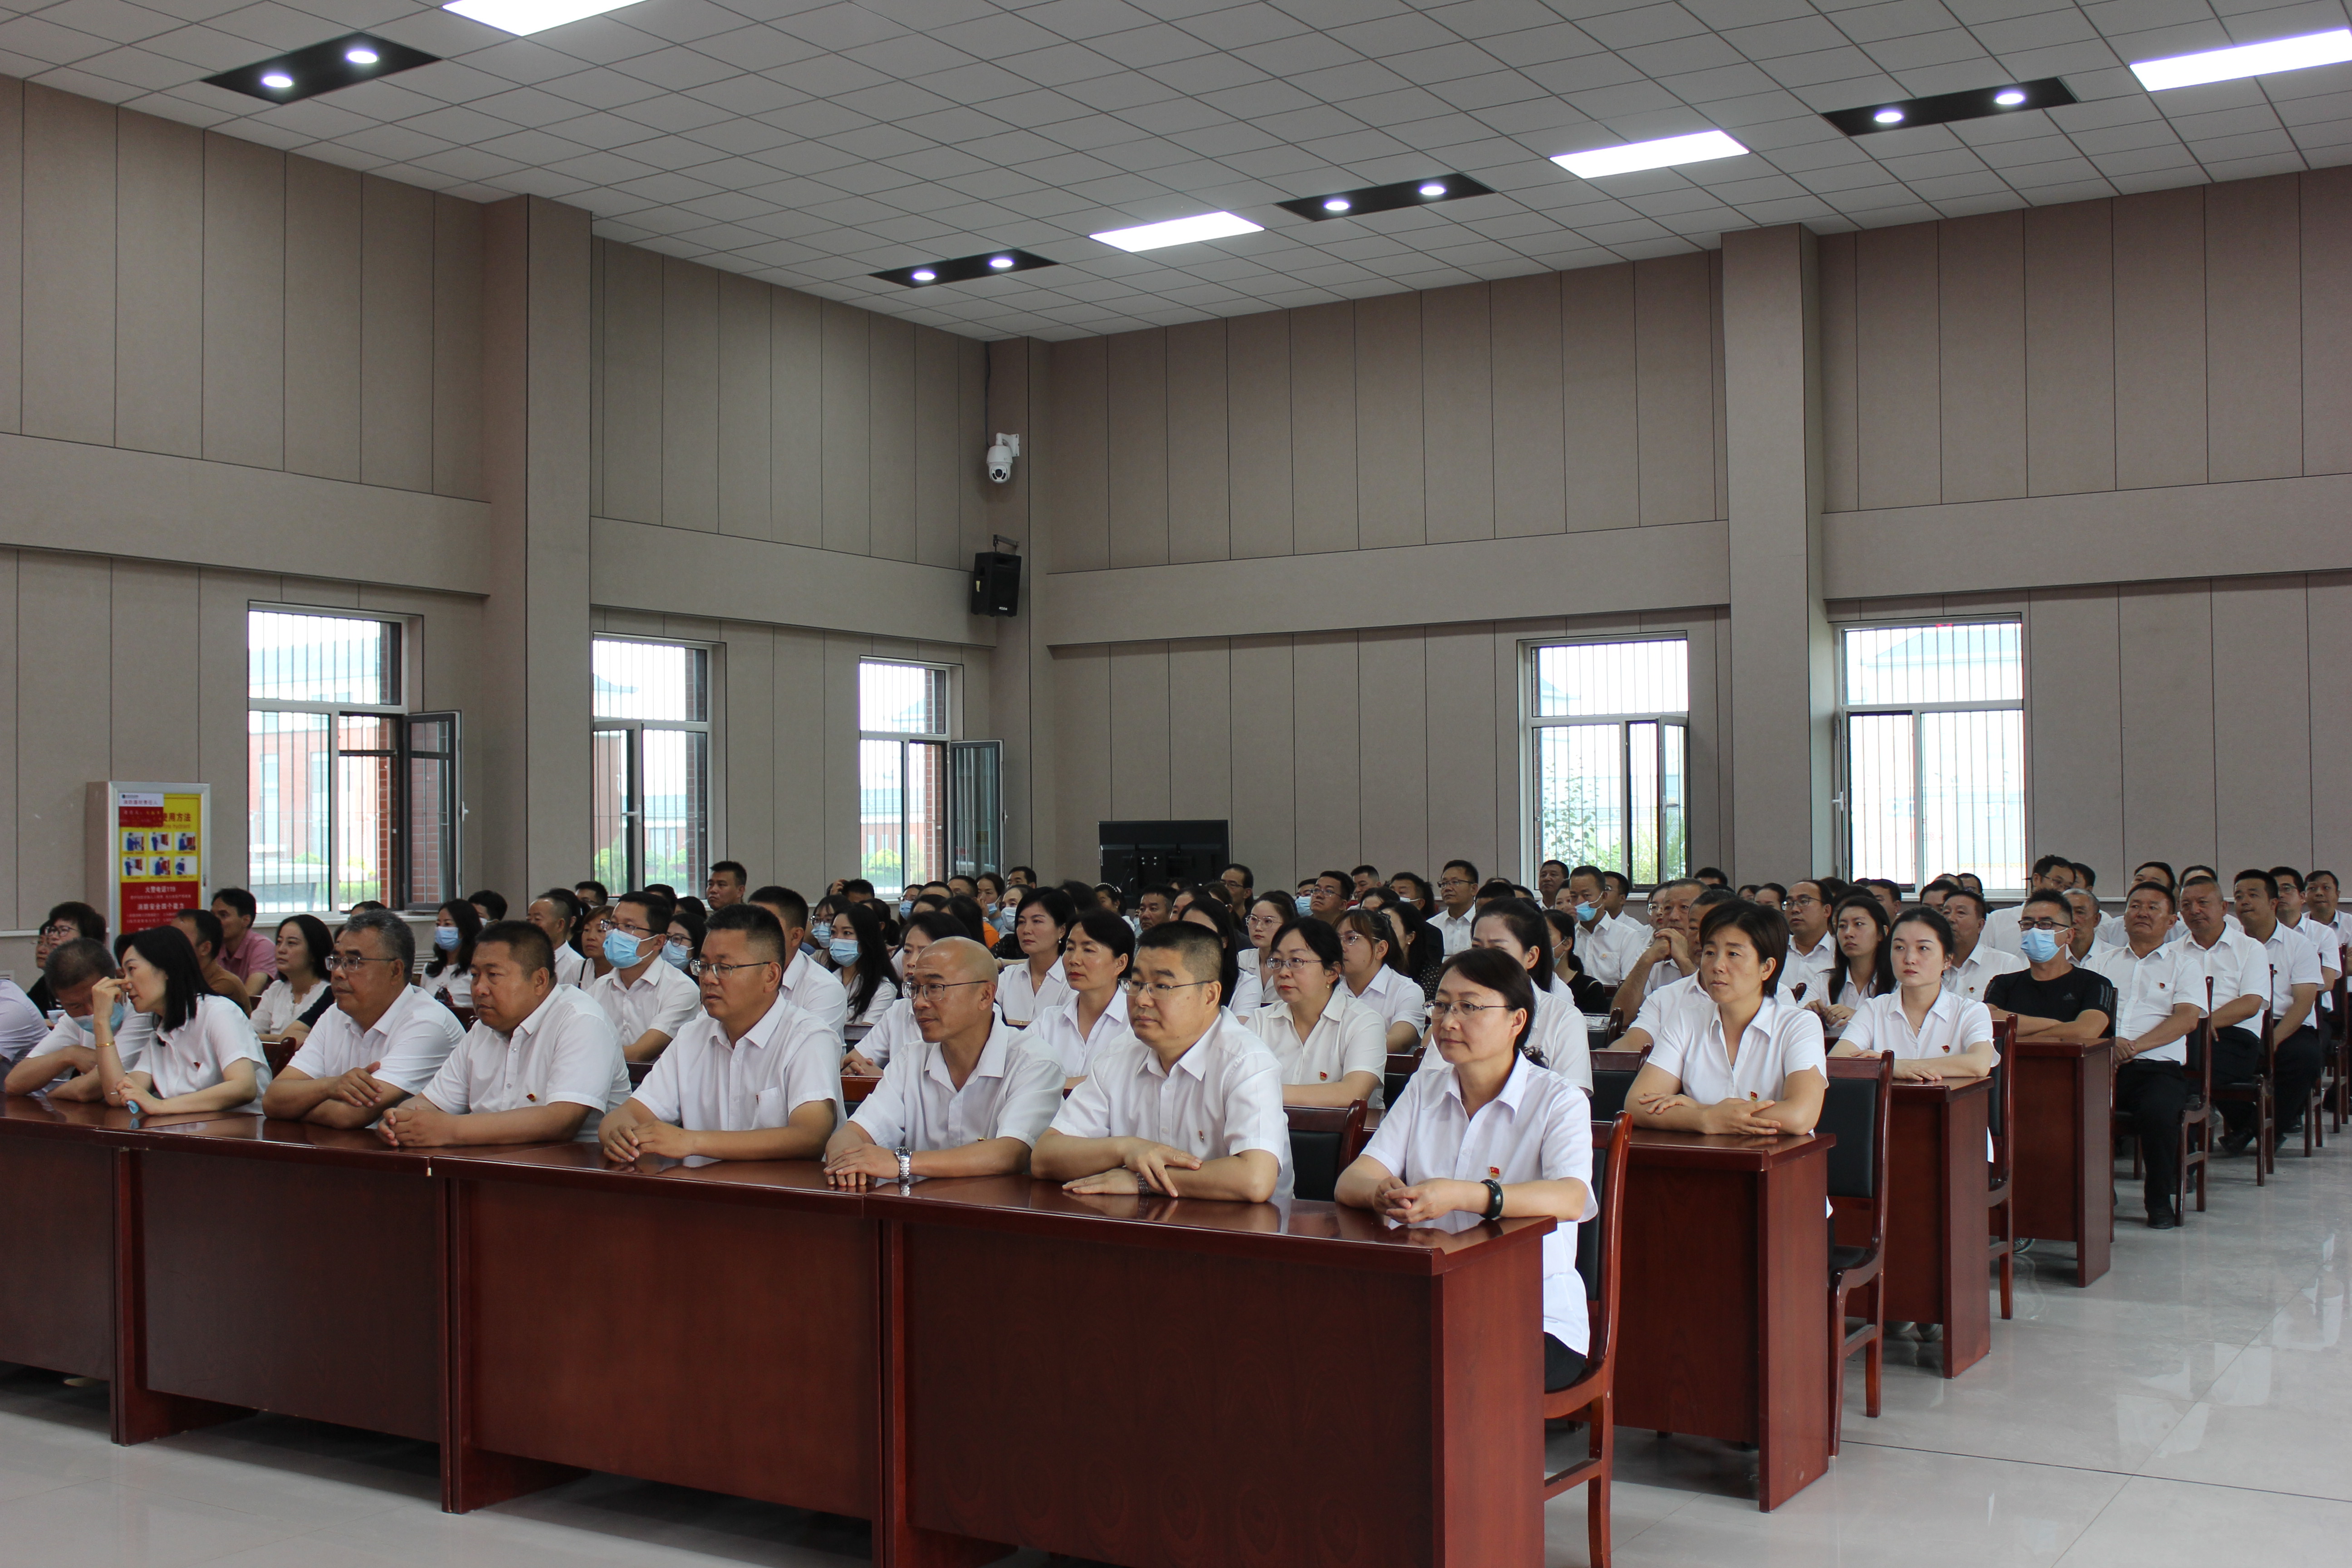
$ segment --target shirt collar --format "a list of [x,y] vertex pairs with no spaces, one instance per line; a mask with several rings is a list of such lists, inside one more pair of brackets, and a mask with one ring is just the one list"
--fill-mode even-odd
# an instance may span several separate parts
[[[1004,1075],[1012,1032],[1000,1017],[995,1019],[974,1067],[965,1082],[976,1078],[1002,1079]],[[924,1072],[935,1081],[953,1091],[955,1087],[946,1061],[943,1047],[935,1043],[926,1041]]]
[[[770,1007],[736,1044],[762,1049],[772,1042],[782,1024],[786,1009],[794,1005],[783,990],[780,990]],[[730,1046],[724,1027],[712,1018],[718,1042],[723,1047]]]
[[1222,1007],[1216,1021],[1179,1058],[1172,1069],[1163,1069],[1158,1053],[1149,1043],[1139,1040],[1142,1052],[1142,1071],[1157,1077],[1165,1078],[1181,1069],[1197,1080],[1205,1080],[1208,1056],[1222,1031],[1228,1027],[1240,1027]]
[[[1516,1114],[1533,1080],[1530,1075],[1538,1069],[1529,1058],[1515,1052],[1515,1059],[1510,1072],[1493,1103],[1501,1103]],[[1466,1110],[1466,1103],[1463,1099],[1457,1072],[1452,1064],[1447,1064],[1444,1075],[1444,1092]]]
[[552,1009],[565,1005],[562,987],[551,988],[547,996],[529,1016],[507,1034],[509,1040],[533,1037],[543,1026],[552,1022]]
[[1790,940],[1791,948],[1797,956],[1810,960],[1822,956],[1826,952],[1834,952],[1834,932],[1826,931],[1811,948],[1799,946],[1792,933]]

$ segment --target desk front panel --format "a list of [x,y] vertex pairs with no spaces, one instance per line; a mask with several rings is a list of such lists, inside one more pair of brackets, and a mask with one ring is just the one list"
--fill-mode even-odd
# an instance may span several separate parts
[[7,1215],[0,1229],[0,1360],[84,1376],[112,1378],[114,1364],[114,1151],[96,1141],[46,1136],[0,1135],[0,1194],[6,1194]]

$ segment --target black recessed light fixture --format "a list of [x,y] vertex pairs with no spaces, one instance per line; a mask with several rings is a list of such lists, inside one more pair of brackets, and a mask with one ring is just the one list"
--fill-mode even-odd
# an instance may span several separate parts
[[1434,175],[1388,184],[1279,202],[1277,206],[1311,221],[1359,216],[1407,207],[1424,206],[1445,201],[1494,194],[1491,186],[1459,173]]
[[913,289],[1055,266],[1055,261],[1019,248],[1003,248],[961,258],[875,272],[870,277]]
[[360,32],[204,79],[209,84],[277,103],[294,102],[334,89],[430,63],[440,58],[404,45]]
[[1944,123],[2075,103],[2078,100],[2061,78],[2051,78],[1900,100],[1889,100],[1824,113],[1822,117],[1850,137],[1919,126]]

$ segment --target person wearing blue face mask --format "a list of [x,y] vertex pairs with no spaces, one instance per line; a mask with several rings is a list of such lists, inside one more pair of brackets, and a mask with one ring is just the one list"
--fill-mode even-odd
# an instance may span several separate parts
[[612,1024],[627,1061],[654,1060],[700,1009],[700,989],[683,971],[663,960],[675,909],[672,900],[650,889],[626,892],[613,906],[613,922],[601,938],[602,953],[612,970],[583,987],[586,995]]
[[[117,973],[111,953],[102,942],[77,937],[57,944],[42,969],[51,994],[65,1015],[19,1055],[9,1053],[5,1093],[28,1094],[51,1085],[65,1098],[98,1100],[103,1093],[96,1076],[96,1036],[89,1021],[96,983]],[[131,1012],[126,1002],[118,999],[111,1006],[110,1022],[123,1050],[135,1057],[152,1037],[154,1020],[148,1015]]]
[[1591,865],[1580,865],[1570,869],[1559,896],[1560,904],[1573,916],[1576,926],[1574,951],[1586,973],[1613,992],[1649,940],[1650,932],[1637,921],[1613,920],[1606,910],[1607,891],[1602,872]]
[[474,945],[482,928],[479,913],[469,901],[462,900],[438,908],[433,937],[435,953],[426,965],[421,984],[425,992],[454,1010],[471,1010],[470,977]]
[[2032,893],[2018,911],[2019,943],[2028,968],[1994,975],[1986,985],[1983,999],[1994,1025],[2014,1017],[2020,1040],[2088,1041],[2106,1036],[2117,1009],[2115,985],[2104,974],[2074,965],[2068,949],[2074,914],[2061,891],[2045,890]]
[[688,900],[681,900],[673,910],[661,956],[666,963],[683,973],[690,973],[689,964],[699,956],[709,917],[702,910]]
[[890,1010],[900,995],[877,906],[867,903],[845,903],[837,909],[826,939],[827,950],[846,998],[844,1022],[870,1027]]

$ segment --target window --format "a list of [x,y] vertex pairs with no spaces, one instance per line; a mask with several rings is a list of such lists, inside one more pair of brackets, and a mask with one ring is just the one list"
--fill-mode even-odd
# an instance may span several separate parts
[[860,873],[885,895],[947,875],[947,772],[950,728],[949,671],[946,668],[866,659],[859,666]]
[[1620,642],[1538,646],[1528,661],[1527,742],[1535,860],[1552,859],[1622,871],[1639,888],[1684,875],[1687,866],[1687,642],[1676,637]]
[[592,819],[592,876],[616,892],[660,881],[683,890],[698,888],[709,858],[710,788],[709,650],[707,647],[600,637],[593,641]]
[[1854,878],[1885,878],[1914,888],[1943,873],[1974,872],[1989,889],[2019,889],[2025,884],[2024,751],[2021,624],[2006,621],[1846,627],[1841,633],[1838,729],[1843,769],[1846,865]]
[[408,908],[429,908],[457,895],[457,715],[407,713],[403,689],[404,624],[396,618],[257,608],[248,611],[248,883],[264,914],[342,910],[364,899]]

